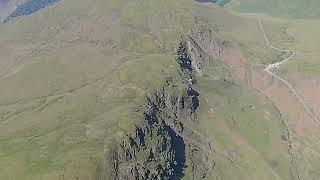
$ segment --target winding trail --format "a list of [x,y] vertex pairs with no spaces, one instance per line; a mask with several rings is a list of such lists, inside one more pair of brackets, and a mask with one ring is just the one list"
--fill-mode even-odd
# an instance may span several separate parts
[[288,62],[289,61],[295,56],[296,52],[295,50],[283,49],[278,48],[273,46],[270,42],[264,29],[262,23],[261,19],[259,18],[258,20],[261,31],[262,29],[263,35],[267,45],[272,49],[282,52],[292,53],[291,54],[291,55],[283,60],[282,61],[278,61],[274,63],[267,65],[264,70],[265,71],[269,74],[283,83],[288,87],[297,98],[299,102],[304,108],[305,110],[308,114],[311,117],[318,127],[320,127],[320,121],[319,119],[312,111],[308,106],[307,104],[294,88],[289,82],[272,72],[272,70],[277,68],[281,65]]

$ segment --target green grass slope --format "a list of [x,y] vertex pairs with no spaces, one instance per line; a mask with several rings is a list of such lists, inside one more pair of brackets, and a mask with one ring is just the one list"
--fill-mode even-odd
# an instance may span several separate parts
[[[134,113],[143,102],[146,92],[157,87],[167,73],[174,75],[170,71],[178,70],[174,57],[170,55],[178,41],[179,35],[192,19],[186,11],[178,7],[178,3],[167,0],[161,1],[143,2],[144,8],[139,1],[128,2],[124,1],[77,1],[65,0],[29,16],[17,18],[1,26],[1,55],[4,59],[1,63],[1,84],[0,117],[1,121],[0,150],[0,179],[92,179],[97,178],[96,169],[97,165],[104,162],[104,152],[108,134],[118,134],[120,139],[141,119],[141,114]],[[167,28],[164,32],[161,28]],[[155,53],[160,55],[151,55]]]
[[265,13],[270,14],[276,16],[280,16],[298,18],[319,18],[320,16],[320,12],[319,8],[320,2],[317,0],[302,0],[304,1],[298,0],[233,0],[239,2],[238,4],[234,9],[242,12],[259,13]]
[[[195,18],[218,28],[221,36],[230,42],[230,48],[240,48],[245,53],[249,63],[258,64],[270,62],[273,58],[262,58],[271,51],[263,49],[264,43],[255,20],[237,16],[215,5],[204,5],[190,0],[151,0],[147,1],[137,0],[77,0],[64,0],[30,16],[16,18],[0,27],[0,55],[4,59],[0,64],[0,179],[29,180],[52,179],[100,179],[104,177],[102,169],[111,169],[104,161],[106,148],[115,140],[108,137],[115,137],[116,141],[125,137],[142,118],[139,109],[144,102],[146,94],[162,86],[163,80],[169,77],[179,77],[179,68],[175,60],[175,48],[180,40],[180,36],[194,27]],[[263,98],[245,82],[240,81],[227,77],[233,82],[216,81],[198,77],[197,89],[201,95],[201,105],[197,129],[204,138],[209,139],[215,149],[213,157],[216,163],[211,176],[206,179],[291,179],[295,176],[288,152],[285,128],[277,111],[269,101]],[[226,66],[222,58],[212,65],[208,75],[219,74],[214,70]],[[189,166],[185,171],[185,179],[193,179]],[[215,105],[215,113],[210,112],[206,99]],[[227,68],[222,76],[227,76],[233,73]],[[280,25],[270,23],[271,27],[277,29]],[[279,56],[274,51],[273,56]]]

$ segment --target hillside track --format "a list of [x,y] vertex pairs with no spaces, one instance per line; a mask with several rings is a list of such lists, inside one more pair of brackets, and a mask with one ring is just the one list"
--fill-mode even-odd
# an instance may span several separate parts
[[299,94],[296,90],[288,81],[272,72],[272,70],[278,68],[283,64],[287,63],[289,61],[295,56],[296,52],[295,50],[285,49],[281,49],[277,47],[275,47],[271,44],[263,27],[261,19],[259,17],[258,21],[259,25],[264,37],[264,39],[268,47],[269,47],[272,49],[282,52],[290,53],[292,54],[288,57],[280,61],[267,65],[263,70],[272,76],[276,79],[280,81],[287,86],[294,95],[295,95],[299,102],[303,107],[310,117],[315,122],[318,127],[320,127],[320,121],[319,119],[313,112],[309,107],[303,98]]

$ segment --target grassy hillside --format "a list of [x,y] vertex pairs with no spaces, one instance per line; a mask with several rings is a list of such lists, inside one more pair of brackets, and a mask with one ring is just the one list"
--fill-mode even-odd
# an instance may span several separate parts
[[[115,132],[119,134],[119,138],[131,131],[132,124],[139,123],[141,115],[134,113],[143,102],[145,93],[160,86],[162,76],[166,77],[170,70],[177,70],[174,57],[170,56],[179,39],[179,35],[192,19],[188,12],[178,7],[181,3],[169,1],[161,1],[143,2],[144,8],[139,1],[128,2],[124,1],[77,1],[76,5],[73,1],[65,0],[31,15],[17,18],[1,26],[1,56],[5,58],[1,63],[1,113],[0,179],[94,179],[96,175],[96,166],[100,163],[104,163],[104,152],[106,148],[108,134]],[[164,53],[168,54],[151,55],[155,53]],[[164,32],[161,28],[167,28]],[[35,22],[44,22],[40,24]]]
[[319,18],[320,16],[320,12],[319,8],[320,2],[317,0],[303,0],[305,1],[297,0],[233,0],[239,2],[239,4],[234,8],[237,10],[242,12],[261,13],[265,13],[270,14],[276,16],[280,16],[298,18]]
[[[297,177],[296,168],[289,151],[288,126],[272,102],[253,88],[250,82],[252,67],[261,66],[280,56],[286,56],[266,48],[255,18],[241,16],[212,4],[204,4],[189,0],[129,0],[76,0],[63,0],[28,16],[16,17],[0,27],[0,85],[0,179],[29,180],[52,179],[104,179],[112,168],[106,160],[106,153],[114,144],[128,137],[141,122],[143,118],[143,106],[146,102],[146,96],[163,87],[169,77],[175,79],[173,87],[178,88],[182,73],[176,59],[176,49],[183,36],[195,28],[199,22],[208,25],[217,32],[217,35],[228,42],[226,53],[237,49],[242,55],[243,62],[238,66],[244,67],[244,75],[240,76],[230,64],[242,58],[237,56],[228,62],[224,55],[213,60],[205,73],[207,77],[220,77],[214,80],[201,76],[196,77],[198,81],[195,87],[200,94],[200,106],[197,123],[189,123],[201,139],[214,148],[207,158],[215,161],[207,167],[212,167],[205,179],[293,179]],[[293,45],[286,38],[290,35],[282,34],[283,24],[272,20],[266,22],[267,29],[272,38],[282,45]],[[190,161],[189,166],[185,167],[183,179],[192,179],[194,175]],[[249,1],[244,1],[236,8],[247,11]],[[301,166],[308,165],[313,167],[310,162],[301,161]],[[314,72],[314,66],[309,64],[306,69]],[[277,2],[272,7],[283,8]],[[318,168],[308,168],[305,174],[310,170],[316,171]],[[273,13],[283,11],[275,9]]]

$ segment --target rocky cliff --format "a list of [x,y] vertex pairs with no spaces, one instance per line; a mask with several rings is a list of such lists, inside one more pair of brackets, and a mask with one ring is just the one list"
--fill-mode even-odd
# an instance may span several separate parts
[[183,134],[184,129],[183,125],[183,121],[191,120],[195,120],[197,111],[199,107],[198,93],[188,86],[179,92],[175,91],[174,92],[175,86],[170,78],[161,89],[149,95],[148,95],[144,113],[144,123],[136,127],[135,133],[128,136],[126,140],[121,143],[112,154],[112,165],[116,170],[113,175],[113,179],[179,179],[183,174],[183,170],[186,164],[185,150],[186,146]]
[[216,37],[216,32],[209,27],[205,25],[201,25],[200,27],[183,36],[182,35],[182,40],[179,46],[177,51],[178,59],[178,63],[184,68],[194,72],[200,75],[203,75],[205,69],[209,64],[209,62],[218,56],[223,53],[224,48],[226,44],[226,41],[221,40]]
[[207,28],[201,28],[182,38],[180,45],[177,51],[177,61],[180,65],[183,72],[178,79],[170,78],[166,79],[163,86],[157,90],[147,95],[144,110],[144,122],[135,127],[135,132],[127,135],[127,138],[115,146],[111,152],[110,158],[110,162],[113,169],[111,179],[180,179],[183,175],[187,168],[192,175],[193,179],[198,179],[205,178],[212,169],[215,163],[212,158],[211,144],[204,139],[195,131],[198,119],[197,115],[200,105],[199,94],[193,87],[193,81],[189,77],[195,77],[195,74],[202,74],[204,69],[209,65],[209,61],[213,59],[218,55],[222,53],[225,42],[214,38],[213,31]]

